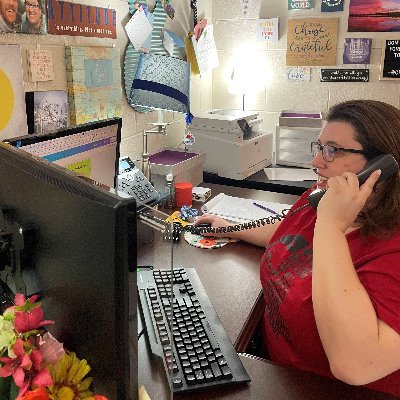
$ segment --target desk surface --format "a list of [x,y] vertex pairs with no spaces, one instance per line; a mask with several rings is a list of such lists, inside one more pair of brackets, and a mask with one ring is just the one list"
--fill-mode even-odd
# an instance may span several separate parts
[[[210,250],[194,248],[182,240],[173,246],[173,259],[175,267],[194,267],[232,342],[235,342],[254,304],[261,289],[259,278],[259,264],[264,249],[241,242],[231,243],[222,248]],[[353,387],[340,382],[295,369],[285,368],[247,356],[241,356],[242,361],[252,380],[249,384],[227,387],[189,394],[172,396],[178,399],[219,399],[252,400],[271,399],[296,400],[379,399],[393,399],[393,397],[359,387]],[[144,385],[151,399],[170,399],[171,395],[161,360],[158,360],[150,354],[143,335],[139,341],[139,386]],[[138,252],[139,265],[152,265],[158,268],[164,268],[169,265],[171,254],[171,246],[162,240],[161,234],[156,233],[153,242],[139,247]],[[220,192],[235,196],[239,196],[261,200],[289,203],[293,203],[297,196],[252,190],[244,190],[239,188],[208,184],[201,185],[211,188],[213,197]]]
[[238,180],[222,177],[212,173],[204,172],[203,175],[204,182],[237,187],[281,193],[295,195],[300,195],[312,185],[313,181],[273,181],[269,180],[263,169],[243,180]]

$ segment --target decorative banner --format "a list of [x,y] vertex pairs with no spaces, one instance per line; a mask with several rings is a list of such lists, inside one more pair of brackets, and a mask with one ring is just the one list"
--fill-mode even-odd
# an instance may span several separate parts
[[265,41],[278,42],[279,37],[278,32],[279,18],[272,18],[268,19],[259,19],[257,22],[257,39],[260,40]]
[[372,39],[362,38],[345,38],[344,50],[343,59],[343,64],[369,64],[370,62]]
[[369,82],[369,69],[321,69],[321,77],[320,81],[323,82]]
[[330,12],[343,11],[344,0],[322,0],[321,5],[321,12]]
[[310,9],[314,8],[314,0],[288,0],[288,10],[306,9]]
[[28,50],[28,70],[30,79],[32,82],[43,81],[49,81],[54,80],[54,68],[52,54],[50,51],[42,50]]
[[400,80],[400,40],[391,40],[385,40],[382,47],[381,75],[379,79],[386,80]]
[[325,66],[336,65],[336,52],[337,42],[338,22],[338,18],[300,18],[298,19],[289,19],[288,24],[286,66]]
[[26,117],[25,100],[25,96],[23,84],[21,54],[19,45],[9,45],[0,45],[0,140],[7,139],[13,137],[25,135],[28,133]]
[[48,33],[56,35],[82,36],[104,38],[116,38],[116,11],[109,8],[102,8],[94,6],[55,0],[48,0]]
[[286,70],[286,76],[288,81],[310,81],[311,75],[311,68],[309,67],[287,67]]
[[350,0],[349,10],[348,29],[349,32],[384,32],[399,31],[399,25],[398,18],[400,11],[400,5],[399,0],[368,0],[368,3],[364,0]]

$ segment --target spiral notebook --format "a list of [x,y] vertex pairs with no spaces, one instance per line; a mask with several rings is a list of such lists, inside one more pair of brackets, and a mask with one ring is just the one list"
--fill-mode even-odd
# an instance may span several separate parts
[[258,219],[270,217],[280,213],[285,209],[290,209],[292,205],[248,199],[230,196],[223,193],[220,193],[201,207],[201,212],[217,215],[234,222],[247,222]]

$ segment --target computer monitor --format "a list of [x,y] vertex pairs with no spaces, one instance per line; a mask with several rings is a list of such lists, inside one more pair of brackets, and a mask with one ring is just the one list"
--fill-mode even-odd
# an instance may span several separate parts
[[26,288],[26,296],[39,293],[43,307],[45,318],[55,320],[55,324],[47,328],[68,350],[76,352],[79,358],[85,358],[92,368],[90,375],[94,378],[95,390],[111,399],[126,400],[137,398],[137,292],[135,274],[136,264],[136,205],[134,199],[123,199],[100,187],[78,178],[74,173],[31,155],[6,143],[0,143],[0,210],[4,217],[0,224],[0,230],[17,223],[31,239],[24,244],[22,261],[29,254],[29,262],[22,262],[22,280]]
[[48,161],[73,171],[80,175],[100,183],[114,188],[116,184],[116,178],[118,173],[119,147],[121,136],[121,130],[122,120],[119,118],[93,122],[78,126],[70,127],[45,134],[34,134],[8,139],[6,141],[14,146],[18,147],[29,153],[45,159]]

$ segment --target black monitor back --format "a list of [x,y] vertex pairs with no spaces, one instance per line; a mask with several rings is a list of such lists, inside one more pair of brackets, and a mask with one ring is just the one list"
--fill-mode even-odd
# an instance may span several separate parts
[[6,215],[19,224],[33,236],[33,248],[24,250],[31,255],[29,262],[22,266],[27,295],[40,293],[46,319],[52,319],[57,322],[48,329],[68,350],[76,352],[79,358],[86,358],[92,369],[91,375],[94,379],[96,392],[104,394],[111,399],[126,400],[137,397],[137,357],[135,345],[137,341],[136,302],[136,288],[129,289],[128,279],[129,269],[134,271],[136,266],[136,203],[132,200],[122,199],[100,188],[78,178],[72,173],[62,168],[38,159],[8,145],[0,144],[0,205],[10,210]]

